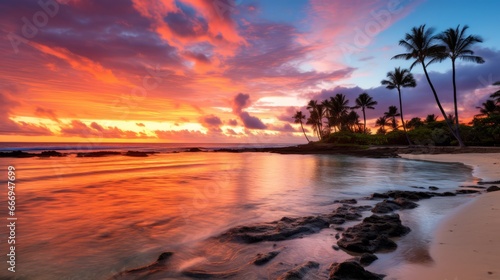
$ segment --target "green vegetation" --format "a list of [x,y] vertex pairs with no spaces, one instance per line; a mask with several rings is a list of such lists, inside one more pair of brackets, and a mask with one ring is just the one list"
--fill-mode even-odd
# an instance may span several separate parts
[[[399,109],[395,106],[389,106],[388,111],[376,120],[375,126],[379,128],[374,135],[366,126],[366,109],[374,109],[377,102],[367,93],[361,93],[355,101],[355,106],[349,107],[349,101],[345,95],[340,93],[321,102],[314,100],[309,101],[307,108],[309,115],[306,121],[312,128],[320,142],[341,145],[428,145],[489,146],[500,146],[500,89],[491,94],[489,99],[482,103],[482,107],[475,107],[480,111],[469,124],[459,123],[457,100],[456,71],[456,60],[459,59],[467,62],[484,63],[484,59],[475,55],[471,48],[474,44],[483,42],[479,36],[465,34],[469,26],[450,28],[435,36],[434,29],[422,25],[411,29],[399,43],[408,52],[396,55],[392,59],[404,59],[413,61],[409,69],[396,68],[391,72],[387,73],[386,79],[380,82],[388,89],[398,89]],[[401,89],[407,87],[416,87],[416,82],[410,71],[417,65],[421,65],[424,73],[437,105],[444,120],[439,121],[437,116],[430,114],[423,120],[417,117],[404,121]],[[446,114],[442,106],[437,92],[428,73],[428,68],[430,64],[443,61],[449,58],[452,63],[452,77],[454,108],[454,114]],[[309,142],[302,126],[302,120],[307,117],[299,110],[293,117],[296,123],[300,123],[306,138]],[[361,124],[356,109],[361,109],[363,116],[363,123]],[[500,86],[500,81],[493,83],[494,86]],[[400,126],[396,117],[400,117],[401,122]],[[393,128],[389,133],[387,127]],[[399,130],[402,126],[403,131]]]

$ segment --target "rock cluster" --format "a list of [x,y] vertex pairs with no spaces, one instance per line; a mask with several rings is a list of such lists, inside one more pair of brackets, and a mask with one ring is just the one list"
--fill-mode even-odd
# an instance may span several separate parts
[[390,239],[390,237],[397,237],[405,235],[410,232],[410,228],[403,225],[398,214],[394,214],[390,215],[382,215],[384,216],[373,215],[364,219],[363,222],[347,229],[343,234],[341,239],[337,243],[339,247],[348,251],[363,253],[372,253],[384,250],[394,250],[397,246],[395,242]]

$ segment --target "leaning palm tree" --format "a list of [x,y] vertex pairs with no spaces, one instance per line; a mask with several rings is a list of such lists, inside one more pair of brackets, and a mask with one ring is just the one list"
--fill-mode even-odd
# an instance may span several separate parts
[[456,69],[455,62],[458,58],[464,61],[474,62],[480,64],[485,62],[483,58],[478,56],[475,56],[473,51],[469,48],[474,44],[483,42],[480,37],[473,35],[464,35],[469,27],[466,25],[460,29],[460,24],[454,29],[450,28],[437,36],[437,37],[446,49],[445,54],[447,55],[441,58],[443,59],[450,58],[452,63],[452,76],[454,103],[455,130],[458,137],[460,137],[458,112],[457,101],[456,74]]
[[405,39],[399,41],[399,45],[403,46],[408,52],[406,53],[396,55],[391,59],[397,59],[414,60],[410,67],[410,71],[416,64],[421,64],[426,78],[434,96],[439,109],[445,120],[451,132],[458,142],[461,147],[465,146],[462,141],[448,121],[447,116],[442,106],[436,91],[427,71],[427,67],[429,64],[443,59],[445,48],[436,44],[435,45],[436,38],[433,34],[435,29],[431,28],[426,29],[426,25],[420,25],[422,26],[412,28],[410,33],[406,33]]
[[317,100],[310,100],[306,108],[310,111],[310,116],[308,120],[307,119],[307,124],[311,124],[313,126],[313,130],[317,133],[319,139],[321,140],[322,136],[322,121],[324,112],[323,108],[325,107],[320,104],[318,104]]
[[318,123],[320,119],[317,112],[318,111],[312,110],[311,109],[309,118],[307,118],[306,123],[307,124],[311,125],[313,130],[316,134],[316,135],[320,141],[321,139],[321,131],[319,127],[318,128]]
[[396,118],[397,116],[401,116],[400,115],[398,112],[398,108],[395,106],[389,106],[388,111],[386,112],[384,112],[384,116],[388,119],[390,119],[391,127],[392,125],[393,130],[397,130],[398,124]]
[[386,86],[387,89],[397,89],[399,98],[400,110],[400,115],[403,126],[403,128],[408,144],[412,145],[411,144],[409,137],[407,133],[406,127],[403,115],[403,110],[401,94],[401,87],[416,87],[416,82],[413,76],[408,69],[402,69],[398,67],[392,72],[387,72],[387,80],[381,80],[381,84]]
[[361,93],[355,101],[356,105],[352,108],[355,109],[361,108],[362,110],[364,123],[363,124],[363,133],[367,134],[366,133],[366,118],[365,109],[375,109],[373,106],[377,105],[379,103],[376,101],[374,101],[372,97],[366,93]]
[[293,116],[295,124],[296,123],[300,123],[301,127],[302,130],[307,141],[310,142],[306,134],[303,126],[303,122],[301,121],[305,120],[306,117],[305,116],[302,112],[303,111],[297,111],[295,115]]

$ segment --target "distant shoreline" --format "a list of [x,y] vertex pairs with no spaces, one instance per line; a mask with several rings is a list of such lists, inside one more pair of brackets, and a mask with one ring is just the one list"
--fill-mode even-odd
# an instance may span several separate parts
[[[401,154],[423,155],[428,154],[454,154],[477,153],[500,153],[500,147],[464,147],[464,148],[444,146],[374,146],[344,145],[317,143],[299,145],[282,147],[253,147],[231,148],[221,148],[209,149],[194,146],[180,149],[180,151],[166,152],[168,153],[191,152],[222,152],[235,153],[262,152],[284,154],[330,154],[377,158],[397,158]],[[131,150],[120,152],[112,151],[74,152],[65,153],[52,150],[47,150],[39,153],[33,153],[21,151],[0,152],[0,158],[56,157],[60,157],[75,154],[79,157],[99,157],[120,155],[127,156],[131,156],[146,157],[161,152],[155,151],[135,151]]]

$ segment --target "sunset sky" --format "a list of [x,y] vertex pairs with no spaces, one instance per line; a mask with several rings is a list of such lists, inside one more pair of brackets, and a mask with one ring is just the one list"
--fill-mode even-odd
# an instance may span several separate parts
[[[345,93],[353,106],[358,94],[366,92],[379,102],[377,109],[366,112],[369,126],[386,111],[388,106],[398,104],[397,92],[385,89],[379,83],[395,66],[409,67],[412,62],[389,59],[405,50],[397,44],[412,27],[424,24],[439,31],[462,24],[470,26],[468,32],[482,37],[484,42],[473,47],[476,53],[487,61],[483,65],[459,62],[457,69],[460,117],[467,122],[477,112],[476,108],[495,90],[490,84],[500,80],[500,38],[498,30],[499,1],[425,0],[272,0],[41,0],[45,7],[32,0],[0,0],[0,141],[41,141],[64,142],[82,141],[117,142],[199,142],[282,143],[305,142],[300,126],[293,123],[292,115],[299,109],[306,113],[305,106],[310,99],[322,100],[338,93]],[[440,113],[419,66],[411,70],[417,80],[417,88],[403,90],[403,103],[406,119]],[[452,113],[451,61],[430,65],[431,76],[447,112]]]

